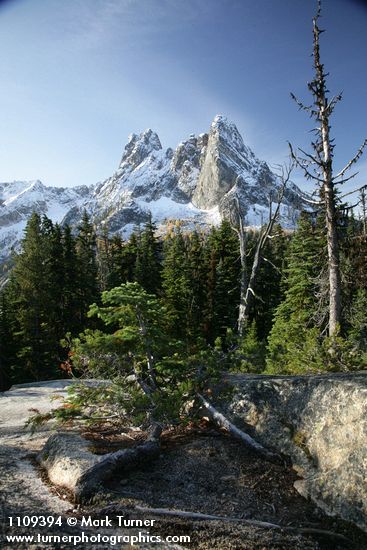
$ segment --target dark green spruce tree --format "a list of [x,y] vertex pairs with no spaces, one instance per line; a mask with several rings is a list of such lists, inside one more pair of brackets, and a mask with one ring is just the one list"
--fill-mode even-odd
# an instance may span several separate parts
[[78,261],[76,249],[76,239],[73,235],[70,226],[66,225],[63,229],[62,238],[62,246],[63,280],[62,313],[63,323],[66,332],[70,332],[72,335],[76,335],[84,329],[80,313],[80,293],[79,289],[80,283],[80,272],[78,266]]
[[11,367],[14,363],[14,354],[16,350],[13,334],[14,330],[13,326],[14,320],[14,311],[12,310],[10,305],[7,291],[3,291],[0,295],[0,391],[6,391],[12,383]]
[[312,371],[322,368],[322,362],[320,358],[319,337],[324,327],[322,325],[327,314],[327,306],[322,307],[322,270],[325,265],[325,240],[320,227],[309,214],[304,213],[301,217],[297,229],[292,238],[289,250],[288,266],[285,272],[285,298],[275,311],[274,322],[268,341],[267,372],[272,373],[292,373]]
[[42,221],[39,215],[34,213],[27,224],[20,254],[15,259],[15,264],[7,290],[9,304],[14,313],[14,318],[12,323],[13,331],[15,362],[11,365],[12,379],[25,381],[52,377],[58,375],[58,344],[54,322],[56,314],[55,309],[54,290],[50,285],[50,243],[53,232],[52,224],[46,218]]
[[97,254],[96,233],[87,213],[84,211],[81,223],[78,227],[78,232],[76,238],[77,272],[78,282],[77,286],[78,290],[78,300],[79,304],[78,311],[78,320],[81,325],[87,325],[87,313],[91,304],[99,300],[100,290],[98,280]]
[[[250,315],[250,322],[255,321],[258,335],[261,340],[266,339],[272,327],[274,313],[283,298],[283,289],[281,284],[282,274],[284,270],[285,257],[288,244],[288,240],[280,225],[274,227],[273,235],[272,239],[269,239],[262,253],[262,259],[256,281],[254,290],[257,297],[254,301]],[[258,237],[256,233],[252,238],[255,242]],[[249,265],[251,265],[252,256],[250,254],[249,261]],[[255,250],[253,245],[252,250]]]
[[[237,236],[228,221],[223,220],[219,228],[214,231],[210,239],[213,249],[211,258],[215,259],[214,314],[213,323],[214,334],[214,338],[220,337],[224,339],[228,329],[235,330],[238,316],[238,304],[240,289],[239,285],[240,271],[239,246]],[[214,265],[210,267],[213,269]]]
[[188,308],[187,317],[187,336],[190,341],[194,343],[199,338],[204,338],[204,323],[203,314],[206,304],[206,292],[207,266],[205,262],[205,258],[203,237],[199,235],[198,231],[194,230],[189,236],[187,242],[187,278],[190,283],[187,289],[188,300],[187,301]]
[[172,337],[186,340],[188,329],[188,314],[190,307],[190,286],[191,282],[189,278],[188,267],[187,247],[185,239],[179,227],[171,236],[167,237],[164,243],[164,257],[162,275],[162,290],[163,294],[162,298],[167,310],[166,316],[167,330]]
[[134,277],[136,282],[137,282],[149,293],[157,294],[160,288],[161,280],[161,257],[160,243],[155,234],[156,232],[156,227],[152,220],[151,216],[140,235],[137,250]]

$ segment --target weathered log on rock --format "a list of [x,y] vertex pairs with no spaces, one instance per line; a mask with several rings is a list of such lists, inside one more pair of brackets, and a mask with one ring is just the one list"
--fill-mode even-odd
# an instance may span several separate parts
[[37,461],[46,472],[50,481],[57,486],[63,487],[74,493],[76,484],[83,473],[100,461],[102,457],[91,452],[91,441],[88,441],[76,433],[68,432],[59,432],[51,435],[40,452],[37,457]]
[[77,482],[75,489],[75,501],[79,503],[91,499],[104,483],[113,477],[116,472],[122,470],[126,471],[136,467],[159,456],[160,450],[160,437],[162,430],[161,425],[154,425],[150,434],[145,442],[133,448],[124,449],[107,455],[100,461],[84,472]]
[[210,419],[219,429],[223,429],[229,433],[233,437],[244,443],[248,447],[267,460],[274,462],[280,462],[280,456],[267,449],[249,435],[238,428],[233,424],[208,401],[200,394],[197,394],[202,406],[203,406]]

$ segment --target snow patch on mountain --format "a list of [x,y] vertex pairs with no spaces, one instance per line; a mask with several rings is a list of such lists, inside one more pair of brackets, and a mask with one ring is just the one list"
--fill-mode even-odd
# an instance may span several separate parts
[[[280,177],[272,172],[266,162],[259,160],[243,140],[235,124],[222,115],[216,115],[208,133],[192,134],[174,149],[163,149],[158,135],[150,128],[139,134],[130,134],[118,167],[114,174],[104,181],[87,187],[61,188],[44,186],[40,181],[0,183],[0,260],[4,260],[9,254],[11,247],[19,244],[27,220],[33,211],[46,215],[56,222],[77,226],[85,209],[98,229],[106,226],[111,233],[130,234],[135,225],[145,223],[151,216],[158,225],[163,226],[169,220],[180,219],[184,225],[191,227],[197,224],[216,225],[225,217],[231,217],[237,200],[245,217],[245,224],[249,226],[260,226],[268,220],[269,200],[275,201],[281,185]],[[290,184],[285,192],[281,209],[281,223],[288,227],[292,227],[304,203],[301,192],[294,184]]]
[[38,180],[34,181],[22,182],[18,181],[0,184],[0,261],[4,261],[10,254],[11,248],[17,248],[24,234],[24,230],[27,222],[32,212],[36,212],[41,215],[46,215],[56,223],[61,223],[71,207],[84,203],[89,190],[86,186],[82,186],[68,189],[67,188],[49,187],[44,185]]

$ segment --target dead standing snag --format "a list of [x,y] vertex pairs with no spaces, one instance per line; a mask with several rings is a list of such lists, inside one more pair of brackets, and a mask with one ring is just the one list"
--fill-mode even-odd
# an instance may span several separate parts
[[341,93],[329,100],[326,80],[328,75],[325,71],[320,55],[320,34],[324,31],[319,28],[318,21],[321,15],[321,0],[318,0],[318,8],[317,13],[313,20],[313,54],[315,75],[308,87],[313,97],[313,102],[312,106],[306,106],[292,94],[290,95],[296,102],[300,109],[306,111],[316,122],[315,132],[316,140],[312,143],[313,155],[300,149],[301,156],[295,152],[291,144],[289,144],[292,158],[304,173],[307,179],[314,181],[319,191],[320,199],[318,203],[325,211],[328,259],[329,325],[329,335],[334,336],[338,333],[341,323],[341,272],[338,233],[338,222],[339,212],[337,196],[337,186],[343,184],[357,175],[357,172],[347,177],[345,175],[360,158],[367,143],[366,139],[353,158],[335,175],[333,170],[334,142],[330,135],[330,118],[337,104],[342,98]]

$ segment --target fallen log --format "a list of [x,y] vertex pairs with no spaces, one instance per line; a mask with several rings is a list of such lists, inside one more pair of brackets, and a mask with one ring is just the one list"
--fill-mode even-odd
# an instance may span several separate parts
[[279,528],[278,525],[266,522],[255,520],[250,520],[230,517],[199,513],[200,512],[191,512],[180,510],[173,510],[162,508],[149,508],[143,507],[136,505],[134,509],[144,514],[151,515],[169,516],[178,517],[186,519],[206,521],[216,521],[235,522],[239,522],[259,527],[270,528]]
[[303,527],[285,526],[257,520],[246,519],[206,514],[195,512],[191,512],[180,510],[174,510],[162,508],[152,508],[142,507],[137,505],[133,509],[149,517],[149,515],[155,515],[169,517],[177,517],[190,520],[209,521],[220,521],[234,523],[238,523],[266,529],[274,529],[298,533],[298,534],[324,536],[345,542],[352,543],[349,539],[343,535],[327,530],[316,528]]
[[200,394],[197,394],[202,406],[212,422],[216,425],[217,428],[226,430],[230,435],[243,443],[248,447],[267,460],[274,462],[280,462],[280,457],[278,454],[274,453],[267,449],[246,433],[238,428],[233,424],[208,401]]
[[162,430],[161,425],[155,424],[145,442],[134,447],[107,454],[103,459],[84,472],[76,483],[74,496],[77,503],[85,502],[94,496],[105,482],[112,478],[117,471],[125,470],[130,470],[138,466],[159,456],[160,450],[160,437]]

